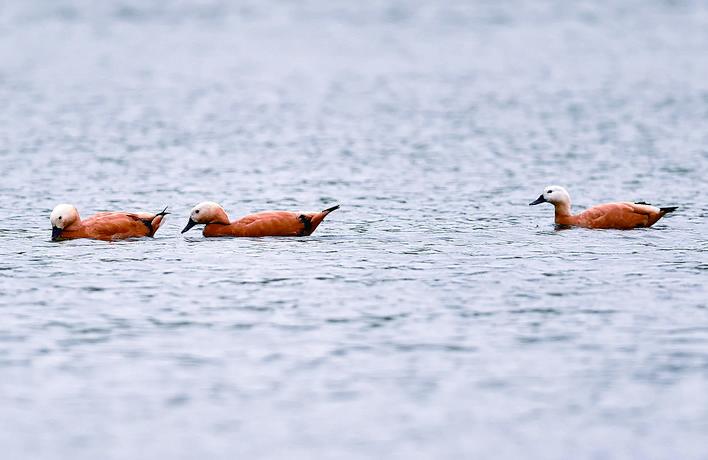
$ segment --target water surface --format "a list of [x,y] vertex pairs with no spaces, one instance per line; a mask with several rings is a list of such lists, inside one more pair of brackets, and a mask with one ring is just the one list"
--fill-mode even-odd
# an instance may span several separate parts
[[[708,147],[708,6],[699,1],[542,2],[303,2],[135,1],[6,2],[0,9],[0,410],[0,444],[7,459],[434,458],[708,458],[708,280],[707,203]],[[316,210],[341,203],[310,238],[206,240],[195,230],[180,236],[191,206],[205,199],[221,202],[232,217],[266,209]],[[681,209],[651,229],[632,231],[553,230],[551,207],[526,205],[552,182],[567,186],[578,209],[607,200],[644,200]],[[89,241],[50,242],[49,212],[59,202],[73,202],[84,216],[103,210],[159,210],[169,204],[173,214],[154,239],[109,243]]]

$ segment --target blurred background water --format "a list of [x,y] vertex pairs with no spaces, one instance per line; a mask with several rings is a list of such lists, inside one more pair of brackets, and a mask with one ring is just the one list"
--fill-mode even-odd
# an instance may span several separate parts
[[[708,3],[700,1],[323,1],[6,0],[0,6],[0,446],[6,459],[449,458],[708,458],[708,235]],[[205,240],[197,231],[179,235],[193,204],[206,199],[221,202],[232,217],[264,209],[317,210],[336,203],[343,205],[310,238]],[[526,206],[551,182],[567,186],[578,208],[610,200],[643,200],[682,208],[650,229],[627,232],[552,229],[552,208]],[[158,210],[169,204],[174,214],[154,239],[113,243],[86,241],[50,242],[49,212],[59,202],[74,203],[84,217],[101,210]]]

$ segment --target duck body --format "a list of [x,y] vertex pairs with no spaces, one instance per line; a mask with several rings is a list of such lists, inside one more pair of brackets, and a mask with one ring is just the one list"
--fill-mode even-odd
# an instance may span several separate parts
[[660,208],[653,206],[639,203],[627,202],[617,202],[598,205],[590,208],[576,215],[565,215],[556,213],[555,224],[563,226],[574,226],[597,229],[619,229],[624,230],[650,227],[674,208]]
[[[307,236],[314,231],[312,222],[318,215],[314,213],[302,214],[286,211],[265,211],[245,216],[227,225],[215,223],[207,224],[202,232],[205,237],[218,237],[222,236],[243,237],[286,236]],[[322,219],[318,221],[315,228]]]
[[159,213],[105,212],[98,213],[86,219],[82,220],[74,207],[70,205],[58,205],[52,213],[52,223],[53,227],[52,240],[78,239],[83,238],[111,241],[139,237],[153,237],[164,221],[164,216],[168,214],[166,209]]
[[265,211],[248,215],[231,222],[221,206],[211,202],[204,202],[196,206],[192,211],[189,222],[182,232],[186,232],[193,226],[201,223],[205,224],[203,235],[207,237],[252,237],[283,236],[294,237],[311,235],[329,213],[339,208],[338,205],[319,212],[302,213],[287,211]]
[[675,211],[678,207],[657,207],[642,202],[638,203],[632,202],[614,202],[594,206],[576,215],[571,214],[571,202],[569,194],[562,186],[549,186],[531,205],[536,205],[542,203],[548,203],[553,204],[555,211],[555,223],[559,226],[572,226],[596,229],[614,229],[625,230],[650,227],[668,213]]

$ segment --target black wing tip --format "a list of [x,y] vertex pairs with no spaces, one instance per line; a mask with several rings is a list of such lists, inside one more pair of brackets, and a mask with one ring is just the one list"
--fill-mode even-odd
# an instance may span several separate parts
[[[660,211],[662,214],[666,214],[671,213],[675,211],[679,208],[678,206],[674,206],[672,207],[659,207]],[[643,201],[639,201],[634,204],[647,205],[652,206],[651,204]]]
[[155,215],[155,217],[168,215],[172,213],[167,212],[168,206],[166,206],[163,210]]
[[313,230],[312,229],[312,222],[311,218],[303,214],[301,214],[298,218],[301,222],[303,224],[303,228],[301,232],[300,232],[298,236],[307,236],[311,234]]
[[328,208],[322,211],[324,213],[329,213],[336,210],[340,208],[340,205],[335,205],[335,206]]

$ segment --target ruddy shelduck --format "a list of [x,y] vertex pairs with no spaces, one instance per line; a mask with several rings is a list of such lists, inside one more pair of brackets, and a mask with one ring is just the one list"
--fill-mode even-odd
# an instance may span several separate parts
[[137,237],[153,237],[164,220],[164,216],[168,214],[167,208],[158,213],[100,212],[84,220],[81,219],[77,210],[72,204],[60,204],[55,207],[50,216],[52,227],[52,240],[87,238],[108,241]]
[[552,203],[555,208],[555,224],[559,226],[573,226],[597,229],[619,229],[623,230],[650,227],[665,215],[676,210],[678,207],[656,207],[643,202],[618,202],[602,204],[592,207],[577,215],[571,214],[571,201],[569,193],[561,186],[548,186],[538,198],[528,205],[537,205],[543,203]]
[[307,236],[313,233],[318,226],[329,213],[339,208],[339,205],[331,207],[320,212],[302,213],[286,211],[268,211],[251,214],[230,223],[228,216],[222,207],[214,202],[202,202],[194,207],[190,214],[189,221],[182,231],[183,234],[196,225],[205,224],[203,235],[207,237],[255,237],[278,236]]

